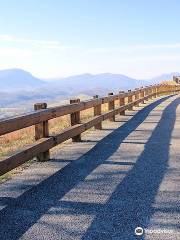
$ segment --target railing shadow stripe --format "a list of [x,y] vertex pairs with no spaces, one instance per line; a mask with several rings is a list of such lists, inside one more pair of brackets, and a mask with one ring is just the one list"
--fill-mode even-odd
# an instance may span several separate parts
[[[89,151],[77,160],[70,163],[50,177],[32,188],[14,200],[8,202],[7,207],[0,211],[0,240],[13,240],[18,239],[33,225],[39,220],[41,216],[47,212],[52,207],[57,204],[60,199],[69,191],[76,186],[79,182],[84,180],[92,171],[109,158],[117,149],[124,139],[140,125],[154,108],[164,101],[171,97],[167,96],[147,106],[138,112],[138,113],[122,126],[115,130],[99,142]],[[109,148],[106,147],[106,143],[111,142],[115,144],[111,144]],[[142,168],[139,162],[134,169]],[[130,176],[134,175],[137,171],[133,170]],[[127,187],[128,177],[124,183]],[[143,160],[139,160],[140,163]]]

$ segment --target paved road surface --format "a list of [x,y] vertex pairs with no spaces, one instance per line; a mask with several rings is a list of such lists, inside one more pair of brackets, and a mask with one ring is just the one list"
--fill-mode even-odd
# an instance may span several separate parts
[[[12,240],[19,239],[28,240],[32,239],[45,240],[57,239],[68,240],[100,240],[163,239],[180,239],[179,225],[180,221],[180,190],[179,186],[180,172],[180,96],[171,96],[160,99],[147,105],[139,111],[129,111],[126,116],[118,116],[116,123],[106,122],[103,126],[103,130],[89,131],[83,137],[83,143],[71,143],[57,150],[56,158],[47,163],[35,163],[12,179],[0,185],[0,240]],[[145,230],[143,236],[136,236],[134,232],[136,227],[141,227]]]

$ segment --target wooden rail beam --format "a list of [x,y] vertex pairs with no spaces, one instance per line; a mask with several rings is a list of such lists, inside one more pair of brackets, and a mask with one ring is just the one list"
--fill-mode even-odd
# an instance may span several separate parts
[[[1,135],[15,131],[27,127],[34,125],[43,121],[49,120],[55,118],[69,114],[70,114],[77,111],[81,111],[96,106],[94,105],[98,105],[101,103],[107,103],[110,101],[115,100],[119,98],[119,95],[113,95],[113,96],[85,101],[78,104],[74,104],[55,107],[34,111],[29,113],[6,119],[0,121],[0,135]],[[129,95],[129,93],[124,93],[125,97]]]
[[[0,175],[1,175],[13,169],[36,156],[39,161],[45,161],[50,159],[49,150],[55,146],[71,138],[74,141],[81,141],[81,133],[92,127],[100,129],[102,122],[107,119],[111,119],[111,121],[115,121],[115,115],[120,114],[125,114],[125,110],[130,109],[134,106],[136,106],[141,103],[150,98],[158,96],[161,94],[173,94],[180,91],[180,86],[162,85],[147,86],[144,88],[134,90],[136,91],[121,92],[117,95],[113,95],[113,93],[109,93],[108,97],[102,98],[94,97],[94,99],[82,102],[78,99],[74,99],[70,101],[70,105],[61,106],[53,108],[47,108],[47,103],[38,103],[34,105],[34,112],[11,118],[0,121],[0,135],[24,128],[30,126],[35,126],[35,138],[36,142],[31,145],[26,147],[15,153],[0,160]],[[70,114],[72,126],[53,136],[49,136],[48,121],[50,119],[65,115]],[[94,117],[84,123],[80,123],[80,111],[84,110],[90,108],[94,108]],[[108,107],[109,111],[105,113],[101,114],[101,104],[108,103]],[[115,109],[115,100],[119,100],[119,107]],[[128,98],[128,104],[125,103],[125,98]]]
[[[35,125],[35,138],[36,142],[30,145],[25,147],[19,151],[9,156],[0,159],[0,175],[1,175],[13,169],[34,157],[38,157],[38,161],[44,161],[49,160],[49,150],[55,146],[71,138],[75,141],[81,141],[81,133],[94,126],[98,126],[103,121],[107,119],[111,119],[115,120],[115,115],[123,113],[128,109],[146,100],[151,97],[155,96],[155,97],[159,94],[170,94],[176,93],[180,90],[179,86],[156,85],[152,87],[141,88],[140,90],[130,91],[125,93],[121,92],[117,95],[110,93],[108,97],[102,98],[97,98],[97,95],[93,100],[82,102],[78,99],[71,100],[69,105],[53,108],[47,109],[47,103],[39,103],[34,105],[35,111],[32,113],[0,121],[0,127],[3,127],[2,131],[0,131],[0,135],[15,129],[17,130],[22,128],[26,126],[30,126]],[[53,136],[49,136],[48,120],[54,118],[58,116],[67,115],[68,113],[71,114],[71,127],[65,129],[59,133]],[[94,109],[94,117],[84,123],[80,123],[80,111],[91,107],[95,108]],[[108,103],[109,107],[109,111],[102,114],[100,110],[97,107],[104,103]],[[113,102],[118,99],[119,99],[119,108],[115,108],[114,103]],[[130,99],[127,104],[123,101],[120,100],[126,98]],[[135,99],[131,100],[134,93]],[[30,116],[30,122],[28,117]],[[9,127],[7,131],[6,127]]]

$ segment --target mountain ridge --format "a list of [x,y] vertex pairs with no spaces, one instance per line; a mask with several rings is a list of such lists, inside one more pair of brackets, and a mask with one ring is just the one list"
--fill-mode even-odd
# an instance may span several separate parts
[[[171,73],[162,75],[151,79],[141,80],[135,79],[122,74],[105,73],[93,74],[88,73],[61,78],[51,79],[51,81],[46,81],[42,79],[35,77],[30,73],[21,69],[8,69],[6,70],[0,70],[0,90],[1,94],[0,103],[0,107],[6,107],[27,106],[27,105],[32,107],[35,102],[39,102],[41,101],[50,103],[56,102],[78,96],[82,94],[90,98],[90,97],[94,95],[105,96],[108,92],[112,92],[117,93],[118,91],[132,89],[143,86],[152,84],[157,83],[161,80],[167,80],[174,75],[180,75],[179,73]],[[168,79],[161,79],[166,78]]]
[[87,88],[98,88],[103,87],[107,88],[111,87],[114,88],[118,87],[127,88],[131,87],[132,88],[145,83],[146,84],[156,83],[163,80],[167,80],[172,79],[172,75],[180,75],[178,72],[166,73],[160,75],[149,79],[139,79],[133,78],[123,74],[105,73],[101,73],[95,74],[87,73],[60,78],[42,79],[38,78],[34,76],[29,72],[22,69],[16,68],[12,68],[10,69],[0,70],[0,86],[1,90],[13,90],[17,91],[17,90],[26,88],[27,89],[35,89],[48,86],[49,87],[53,85],[67,88],[73,85],[73,89],[75,88],[74,84],[79,85],[81,89],[83,85]]
[[32,89],[36,87],[41,87],[45,84],[43,80],[40,79],[35,77],[30,73],[24,70],[17,68],[14,68],[10,69],[0,70],[0,87],[1,89],[10,91],[11,90],[18,90],[26,88],[28,89]]

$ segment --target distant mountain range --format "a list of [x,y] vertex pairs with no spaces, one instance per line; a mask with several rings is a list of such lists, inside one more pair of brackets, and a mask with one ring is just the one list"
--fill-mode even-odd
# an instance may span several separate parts
[[109,91],[117,92],[121,90],[133,89],[142,86],[157,83],[163,80],[167,80],[172,79],[172,75],[180,75],[180,73],[174,73],[164,74],[151,79],[141,80],[136,79],[120,74],[105,73],[93,75],[94,74],[85,74],[56,79],[52,79],[48,81],[41,79],[35,77],[30,73],[20,69],[10,69],[6,70],[1,70],[0,73],[0,107],[15,107],[20,105],[24,107],[24,105],[32,106],[34,102],[43,101],[52,102],[58,102],[64,99],[81,94],[89,97],[97,94],[102,95],[106,95]]
[[0,89],[2,90],[6,90],[10,91],[26,89],[26,90],[44,86],[45,84],[45,82],[35,77],[28,72],[20,69],[8,69],[6,70],[1,70],[0,73]]
[[53,81],[51,81],[51,85],[52,83],[55,88],[55,86],[61,88],[62,88],[71,93],[76,92],[74,93],[81,92],[88,94],[107,94],[109,90],[110,91],[114,91],[116,92],[119,90],[133,89],[133,88],[144,85],[144,81],[131,78],[127,76],[121,74],[103,73],[101,74],[95,74],[97,75],[89,74],[85,74],[67,77],[65,78],[57,79]]

